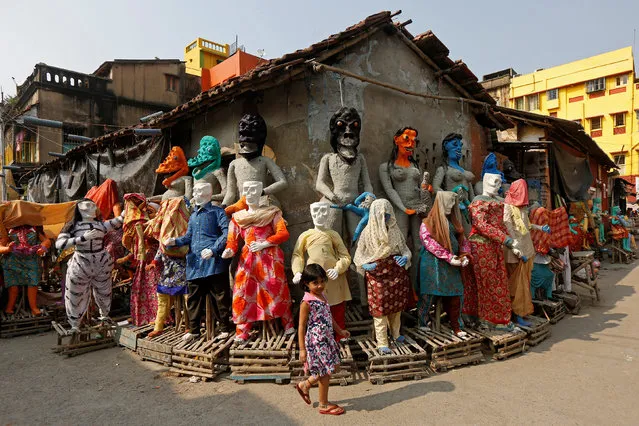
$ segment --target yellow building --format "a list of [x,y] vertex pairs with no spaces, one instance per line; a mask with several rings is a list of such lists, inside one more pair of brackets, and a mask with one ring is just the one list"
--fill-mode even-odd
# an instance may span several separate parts
[[222,44],[214,42],[202,38],[198,38],[185,48],[184,59],[186,63],[186,73],[194,75],[201,76],[201,70],[211,68],[227,59],[230,54],[230,46],[227,44]]
[[623,176],[639,175],[639,81],[635,76],[633,52],[631,46],[584,59],[512,78],[510,85],[510,106],[514,108],[562,118],[579,122],[587,133],[613,158]]

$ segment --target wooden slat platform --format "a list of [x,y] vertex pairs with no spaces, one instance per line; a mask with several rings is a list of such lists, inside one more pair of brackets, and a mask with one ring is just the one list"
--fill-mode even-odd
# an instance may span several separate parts
[[447,371],[447,369],[469,364],[478,364],[484,360],[484,356],[482,352],[482,344],[484,337],[471,330],[464,330],[467,334],[463,337],[456,336],[450,327],[442,326],[439,332],[433,330],[427,331],[417,328],[412,328],[404,329],[404,333],[414,339],[426,349],[430,357],[430,367],[436,371]]
[[30,310],[22,308],[17,310],[14,314],[7,314],[3,311],[0,311],[0,338],[8,338],[23,335],[34,334],[49,331],[52,327],[51,323],[52,319],[45,307],[41,309],[41,315],[37,316],[33,315]]
[[116,346],[116,343],[114,338],[116,329],[115,323],[110,322],[89,326],[83,326],[79,332],[73,332],[52,320],[51,324],[57,334],[57,346],[51,349],[56,353],[62,355],[73,356],[98,350]]
[[428,353],[421,347],[420,347],[410,336],[405,336],[405,343],[391,343],[392,354],[388,355],[381,355],[376,346],[376,341],[370,337],[356,338],[358,344],[367,355],[368,359],[367,373],[369,381],[374,384],[382,384],[387,381],[391,381],[413,379],[418,380],[429,376],[430,372],[428,368]]
[[493,354],[493,359],[499,360],[503,360],[510,357],[525,352],[527,336],[525,331],[519,330],[507,331],[486,329],[472,330],[485,338],[485,345]]
[[[336,385],[345,386],[353,382],[357,366],[354,361],[349,342],[340,341],[338,344],[340,352],[341,365],[338,371],[331,375],[330,385]],[[303,365],[299,360],[299,351],[295,348],[293,351],[293,359],[289,365],[291,368],[291,381],[297,383],[305,380],[309,378],[309,375],[305,374]]]
[[569,314],[575,315],[579,314],[581,307],[581,299],[578,294],[574,293],[562,292],[557,292],[553,291],[552,295],[553,299],[559,300],[563,302],[566,310]]
[[[571,278],[574,287],[588,291],[593,303],[594,303],[600,300],[600,294],[597,277],[594,271],[595,269],[593,265],[595,258],[595,251],[581,251],[571,253],[572,260],[571,263]],[[586,278],[582,279],[578,273],[583,270],[585,272]]]
[[527,327],[519,325],[518,326],[527,333],[527,345],[534,346],[551,336],[551,328],[550,323],[547,319],[534,316],[530,315],[523,318],[525,320],[531,323],[531,327]]
[[345,327],[350,332],[352,337],[361,336],[373,336],[373,320],[368,310],[357,303],[348,303],[345,314]]
[[164,333],[153,338],[146,337],[142,339],[138,339],[136,352],[142,359],[163,364],[166,366],[171,366],[172,360],[173,347],[181,343],[184,332],[176,330],[175,327],[169,327],[164,329]]
[[283,330],[276,331],[272,324],[264,324],[261,332],[254,332],[247,341],[242,343],[235,342],[231,345],[229,362],[231,370],[230,378],[238,382],[271,380],[279,384],[291,380],[291,372],[289,364],[297,338],[297,333],[286,336]]
[[229,355],[229,349],[233,343],[234,336],[232,335],[224,339],[212,339],[207,341],[206,336],[202,336],[199,340],[193,341],[188,343],[182,342],[173,347],[171,367],[169,371],[178,375],[197,376],[207,379],[213,379],[228,369]]
[[548,319],[551,323],[551,324],[555,324],[566,316],[566,308],[562,300],[533,300],[533,303],[535,311],[534,314],[539,317]]
[[154,329],[154,324],[149,324],[137,327],[129,324],[128,325],[120,326],[118,324],[115,335],[115,340],[118,345],[125,347],[133,351],[137,351],[137,341],[142,338],[143,338]]

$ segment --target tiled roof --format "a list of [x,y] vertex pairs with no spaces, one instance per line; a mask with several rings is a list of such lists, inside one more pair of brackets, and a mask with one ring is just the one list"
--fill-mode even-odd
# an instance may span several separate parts
[[[407,42],[425,55],[429,65],[435,69],[436,75],[446,80],[460,91],[462,97],[468,97],[491,106],[496,103],[479,83],[477,78],[462,61],[454,61],[448,57],[449,49],[430,31],[413,37],[402,25],[394,25],[392,18],[399,13],[384,11],[373,15],[346,29],[306,48],[286,54],[279,58],[268,60],[246,73],[229,79],[200,94],[189,101],[147,123],[133,126],[96,138],[91,142],[72,149],[67,155],[72,156],[80,152],[93,151],[109,141],[133,134],[134,128],[163,128],[170,127],[178,121],[198,114],[215,104],[220,103],[246,92],[255,91],[280,84],[309,69],[307,61],[319,62],[324,61],[366,38],[379,30],[394,32],[398,30],[404,35]],[[512,127],[512,123],[487,108],[485,122],[501,128]],[[45,167],[61,160],[57,159],[42,166]]]

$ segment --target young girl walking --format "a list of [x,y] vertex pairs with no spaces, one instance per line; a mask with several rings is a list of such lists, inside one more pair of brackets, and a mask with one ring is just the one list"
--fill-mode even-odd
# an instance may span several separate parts
[[318,264],[308,264],[303,271],[301,281],[306,290],[300,309],[299,338],[300,352],[300,359],[304,364],[305,371],[312,377],[297,384],[296,388],[302,398],[307,404],[311,404],[309,390],[314,384],[319,382],[319,414],[340,415],[344,413],[344,409],[338,405],[329,403],[328,398],[330,375],[335,372],[340,363],[339,350],[335,337],[334,330],[341,336],[348,338],[350,334],[347,330],[341,329],[332,317],[329,305],[323,293],[327,280],[327,275],[324,269]]

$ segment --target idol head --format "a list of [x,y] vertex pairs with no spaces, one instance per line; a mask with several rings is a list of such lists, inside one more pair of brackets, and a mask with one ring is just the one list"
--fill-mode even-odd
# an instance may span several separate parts
[[211,201],[213,192],[211,183],[196,183],[193,188],[193,192],[194,200],[196,206],[202,206]]
[[349,107],[342,107],[331,117],[329,125],[330,133],[330,141],[332,149],[345,161],[350,164],[356,160],[358,153],[358,146],[360,142],[361,119],[356,109]]
[[499,174],[485,173],[483,180],[483,189],[484,195],[488,196],[493,197],[497,196],[502,185],[502,179]]
[[239,143],[240,147],[239,154],[248,159],[256,158],[261,155],[264,146],[266,142],[267,128],[265,121],[259,114],[246,114],[239,120]]
[[312,219],[315,227],[320,228],[324,228],[327,226],[330,208],[330,204],[323,202],[316,202],[309,205]]
[[440,198],[439,194],[442,193],[441,200],[443,204],[444,213],[447,215],[451,214],[452,210],[459,201],[459,194],[445,191],[438,191],[436,198]]
[[77,205],[77,210],[81,216],[83,220],[92,220],[96,219],[97,213],[97,205],[92,200],[86,199],[82,199]]
[[442,149],[446,154],[449,161],[459,162],[462,157],[462,147],[463,149],[462,135],[457,133],[450,133],[443,139],[442,144]]
[[208,174],[220,168],[222,159],[220,146],[218,140],[212,136],[203,136],[200,141],[200,146],[197,153],[197,156],[188,160],[188,166],[193,168],[192,175],[195,179],[202,179]]
[[392,156],[394,161],[397,157],[412,158],[416,148],[419,143],[418,134],[417,130],[411,127],[404,127],[395,132],[394,140],[395,148],[394,146]]
[[503,172],[509,183],[510,182],[523,178],[523,175],[519,172],[517,170],[514,162],[507,158],[503,161]]
[[154,219],[160,209],[160,205],[154,202],[149,202],[147,206],[147,212],[149,216],[149,218]]
[[263,187],[262,182],[258,181],[245,181],[243,185],[243,189],[242,194],[245,198],[247,204],[251,206],[255,206],[259,205],[260,199],[262,195]]

